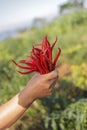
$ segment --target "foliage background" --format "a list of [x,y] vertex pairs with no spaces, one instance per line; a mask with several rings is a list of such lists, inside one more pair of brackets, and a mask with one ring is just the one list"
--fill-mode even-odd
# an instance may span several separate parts
[[9,38],[5,40],[0,43],[0,98],[0,104],[4,103],[24,88],[27,82],[32,76],[33,74],[26,76],[19,75],[19,74],[15,72],[16,69],[12,62],[13,58],[17,61],[26,57],[30,51],[33,44],[36,43],[40,43],[40,42],[45,35],[48,35],[49,39],[51,43],[54,41],[56,36],[59,38],[58,44],[57,44],[53,53],[53,55],[57,53],[57,46],[60,46],[62,53],[58,63],[59,66],[62,66],[64,64],[68,64],[68,67],[66,71],[70,70],[70,73],[60,78],[59,81],[60,87],[56,90],[52,96],[36,101],[30,108],[22,117],[22,118],[15,123],[9,130],[40,130],[87,130],[87,10],[79,10],[63,16],[59,18],[55,18],[52,22],[48,24],[43,22],[43,26],[40,28],[38,28],[34,26],[27,32],[20,32],[20,34],[15,38]]

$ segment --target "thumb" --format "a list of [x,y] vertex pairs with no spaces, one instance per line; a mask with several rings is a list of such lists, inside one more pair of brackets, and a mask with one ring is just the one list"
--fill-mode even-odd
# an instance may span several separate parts
[[49,73],[44,75],[45,77],[45,79],[50,80],[55,78],[58,77],[58,70],[57,67],[54,71],[50,72]]

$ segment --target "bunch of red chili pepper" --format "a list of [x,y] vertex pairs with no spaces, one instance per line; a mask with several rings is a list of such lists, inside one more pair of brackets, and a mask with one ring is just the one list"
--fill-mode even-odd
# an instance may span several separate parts
[[[19,72],[21,74],[28,74],[32,72],[36,72],[35,71],[40,73],[41,74],[45,74],[50,72],[55,69],[56,63],[60,55],[61,51],[60,47],[59,49],[58,47],[58,51],[54,59],[52,57],[52,52],[55,45],[57,41],[57,37],[55,41],[51,46],[48,40],[47,36],[45,37],[43,38],[45,39],[43,39],[41,44],[38,44],[32,47],[32,50],[29,56],[28,55],[29,60],[20,60],[19,62],[20,64],[17,64],[13,59],[13,63],[14,62],[16,66],[19,66],[17,67],[27,70],[24,72],[23,70],[22,72],[18,70],[17,72]],[[25,66],[21,65],[21,64],[25,64]]]

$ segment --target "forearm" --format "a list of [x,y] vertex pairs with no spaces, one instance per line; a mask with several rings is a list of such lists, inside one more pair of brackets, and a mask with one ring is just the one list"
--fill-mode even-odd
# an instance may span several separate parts
[[[5,104],[3,104],[0,108],[0,130],[2,130],[11,126],[16,120],[20,118],[32,102],[34,100],[30,100],[30,98],[27,104],[26,101],[26,100],[23,94],[25,92],[22,92],[18,94],[10,100]],[[26,107],[27,105],[28,107]]]

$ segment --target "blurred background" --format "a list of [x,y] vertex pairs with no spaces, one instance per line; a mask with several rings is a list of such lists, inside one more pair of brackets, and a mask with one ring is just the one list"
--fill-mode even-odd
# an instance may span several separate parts
[[31,49],[33,44],[40,43],[44,36],[48,36],[50,43],[53,43],[57,35],[58,39],[59,39],[53,52],[53,57],[57,52],[57,47],[60,47],[62,51],[61,55],[58,61],[58,65],[60,77],[58,82],[59,84],[59,88],[55,90],[54,94],[41,100],[37,100],[23,116],[10,128],[7,130],[87,130],[87,0],[43,0],[45,1],[39,0],[35,1],[35,0],[29,1],[31,0],[0,0],[0,104],[4,103],[24,88],[27,82],[34,74],[26,75],[28,76],[23,76],[15,72],[17,68],[16,68],[12,62],[13,59],[17,61],[21,59],[25,59],[29,53]]

